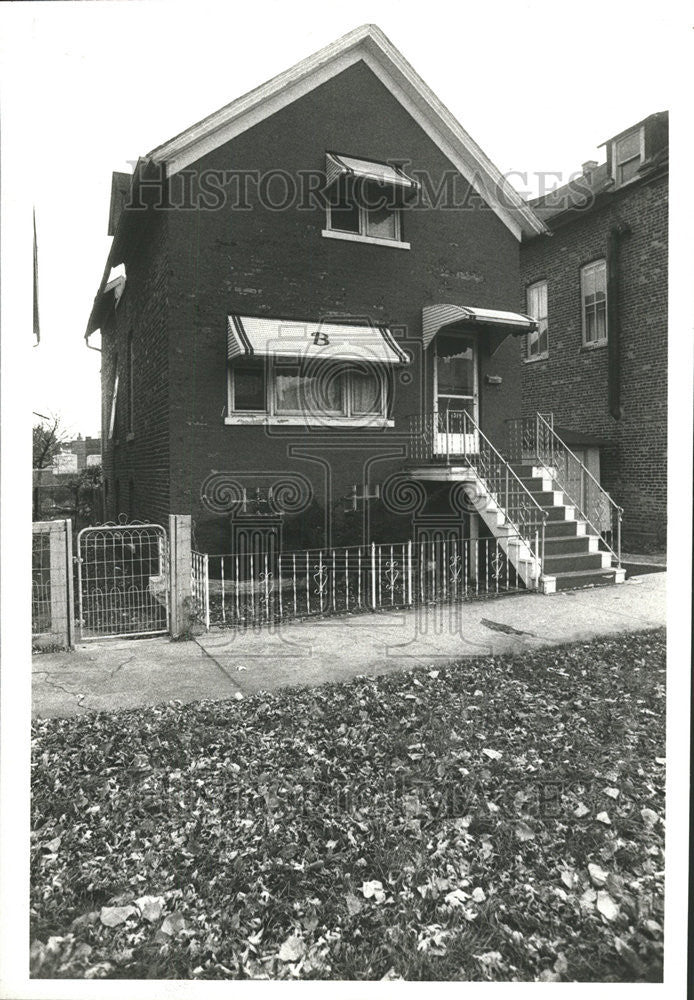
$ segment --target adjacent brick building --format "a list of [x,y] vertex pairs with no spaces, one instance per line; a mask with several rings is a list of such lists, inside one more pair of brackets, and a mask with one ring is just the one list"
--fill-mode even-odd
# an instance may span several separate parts
[[523,241],[521,249],[522,307],[541,319],[540,332],[530,334],[523,344],[522,393],[524,413],[552,412],[561,436],[583,456],[592,450],[597,457],[602,485],[624,509],[624,544],[632,550],[664,547],[666,528],[667,280],[668,174],[668,114],[664,112],[654,114],[605,141],[606,163],[587,162],[576,179],[532,204],[552,233]]
[[[209,552],[230,550],[230,507],[265,511],[283,518],[286,547],[407,537],[409,517],[399,526],[393,503],[383,504],[388,480],[407,464],[411,416],[467,410],[493,440],[503,441],[505,419],[520,413],[520,338],[535,322],[516,312],[520,240],[541,234],[544,227],[378,28],[366,25],[157,148],[139,163],[134,175],[114,174],[109,230],[113,243],[86,333],[102,330],[102,438],[107,517],[120,514],[163,522],[170,512],[193,514],[196,546]],[[428,484],[427,503],[436,511],[448,486]]]

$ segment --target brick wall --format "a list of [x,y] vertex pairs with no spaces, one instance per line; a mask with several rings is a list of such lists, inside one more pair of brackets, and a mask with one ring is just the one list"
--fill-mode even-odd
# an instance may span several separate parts
[[[171,399],[171,509],[193,513],[199,546],[218,549],[228,541],[228,523],[205,510],[199,499],[202,480],[213,469],[235,472],[299,472],[312,482],[319,508],[339,521],[344,504],[338,499],[355,483],[380,483],[391,472],[403,468],[408,414],[432,408],[430,359],[420,360],[422,305],[441,302],[514,309],[518,284],[518,243],[490,208],[405,210],[404,227],[411,251],[324,238],[325,214],[321,209],[272,211],[253,201],[252,211],[171,211],[170,216],[171,282],[169,296]],[[226,317],[231,312],[314,319],[331,312],[390,324],[414,345],[416,359],[409,373],[395,372],[394,430],[317,434],[311,430],[224,426],[223,417],[226,404]],[[452,165],[363,63],[353,67],[198,162],[197,169],[267,170],[281,168],[295,175],[302,169],[323,170],[326,149],[377,159],[399,158],[439,179]],[[492,358],[481,352],[482,421],[494,436],[499,434],[503,418],[519,412],[519,343],[510,336]],[[325,539],[319,516],[308,518],[317,545]],[[384,529],[401,538],[408,529],[386,519]],[[502,375],[502,386],[485,388],[485,373]]]
[[[128,254],[126,286],[117,307],[102,328],[102,419],[103,471],[107,486],[106,517],[113,520],[121,512],[131,517],[166,524],[169,511],[169,378],[167,310],[168,306],[167,215],[159,212],[141,231],[141,238]],[[128,340],[131,333],[133,344],[134,406],[132,435],[128,435]],[[116,429],[112,441],[108,436],[116,357],[118,362],[119,382]]]
[[[548,281],[549,358],[522,364],[523,412],[552,411],[558,425],[593,434],[607,442],[601,453],[603,486],[624,509],[624,541],[626,548],[657,547],[664,543],[666,524],[667,303],[667,177],[662,177],[636,184],[615,195],[602,207],[587,211],[566,225],[558,226],[552,237],[539,237],[521,246],[521,306],[526,309],[525,286],[543,279]],[[616,421],[608,409],[608,348],[582,349],[580,266],[606,255],[611,226],[628,224],[632,233],[619,243],[621,332],[619,369],[623,415]]]

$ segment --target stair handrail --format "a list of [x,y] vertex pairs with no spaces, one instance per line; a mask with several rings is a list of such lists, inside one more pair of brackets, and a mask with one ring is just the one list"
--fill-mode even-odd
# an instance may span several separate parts
[[[545,528],[549,512],[542,507],[508,462],[484,433],[467,411],[453,411],[456,417],[462,416],[463,451],[455,455],[464,461],[486,485],[489,493],[497,498],[508,522],[526,543],[537,562],[537,572],[539,577],[544,566]],[[408,416],[413,457],[422,458],[422,451],[429,447],[433,453],[427,457],[434,457],[437,432],[445,436],[445,452],[440,455],[448,463],[450,459],[450,434],[461,434],[461,431],[450,431],[450,413],[447,409],[443,422],[441,413],[415,413]],[[473,457],[480,451],[470,453],[467,449],[467,436],[470,432],[477,434],[479,439],[483,440],[495,457],[503,470],[504,486],[498,491],[494,488],[480,462],[476,464]],[[509,483],[513,483],[515,489],[523,498],[532,515],[532,537],[509,508]],[[467,429],[468,422],[473,430]]]
[[[572,497],[567,490],[562,487],[562,491],[576,508],[582,517],[590,526],[606,547],[617,560],[618,568],[621,568],[621,525],[624,509],[618,505],[590,471],[555,431],[553,425],[548,422],[543,415],[538,412],[536,416],[538,423],[538,428],[542,424],[563,449],[567,452],[598,489],[599,493],[606,499],[613,509],[617,519],[617,547],[616,551],[602,536],[600,531],[582,508]],[[539,446],[539,434],[536,442],[537,446],[538,458],[542,461]]]
[[[504,502],[503,510],[506,517],[521,537],[526,535],[521,524],[515,522],[509,514],[509,479],[515,482],[520,489],[521,494],[530,501],[531,510],[535,507],[536,517],[539,513],[539,527],[535,529],[534,548],[534,555],[539,561],[539,571],[541,572],[544,565],[545,531],[546,522],[548,517],[548,511],[542,507],[508,462],[484,433],[471,415],[466,411],[462,411],[464,431],[468,422],[472,425],[476,434],[482,439],[497,458],[504,470],[505,478],[505,496],[501,497],[492,487],[483,473],[475,467],[473,459],[475,453],[468,454],[466,449],[462,457],[479,477],[485,481],[490,492]],[[533,551],[533,539],[525,537],[525,541]]]

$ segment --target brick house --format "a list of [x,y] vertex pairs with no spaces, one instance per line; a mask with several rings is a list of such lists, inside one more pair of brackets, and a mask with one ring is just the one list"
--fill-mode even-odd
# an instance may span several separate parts
[[540,320],[540,328],[523,341],[522,392],[524,412],[551,411],[560,435],[585,462],[624,511],[624,542],[631,551],[664,547],[666,527],[666,497],[668,114],[660,111],[631,126],[605,141],[606,162],[585,162],[579,177],[531,204],[552,234],[525,240],[521,247],[522,308]]
[[[197,548],[211,553],[233,550],[234,532],[249,514],[274,532],[280,522],[284,548],[408,539],[414,521],[455,521],[462,534],[493,532],[504,519],[496,501],[482,513],[460,501],[459,486],[481,481],[482,456],[488,478],[514,477],[490,442],[503,443],[507,420],[521,412],[521,338],[539,324],[517,309],[521,241],[544,233],[544,225],[377,27],[363,26],[161,145],[139,161],[133,176],[114,173],[109,223],[113,242],[85,335],[101,330],[103,461],[107,513],[163,521],[170,512],[192,514]],[[526,504],[540,509],[522,484],[512,502],[524,518]],[[607,566],[599,555],[586,555],[586,566]]]

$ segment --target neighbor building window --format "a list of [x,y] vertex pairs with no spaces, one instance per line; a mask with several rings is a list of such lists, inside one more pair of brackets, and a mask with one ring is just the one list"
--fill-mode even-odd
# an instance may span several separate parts
[[526,355],[527,359],[548,356],[548,288],[546,280],[535,283],[527,288],[527,314],[538,322],[537,330],[528,333],[526,343],[527,348]]
[[643,129],[640,128],[614,141],[613,148],[614,177],[617,186],[624,184],[636,176],[644,157]]
[[583,267],[581,271],[581,286],[583,343],[585,347],[607,342],[607,276],[605,260],[598,260]]

